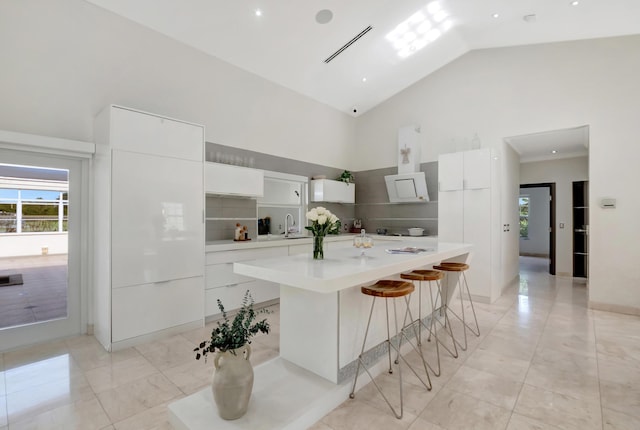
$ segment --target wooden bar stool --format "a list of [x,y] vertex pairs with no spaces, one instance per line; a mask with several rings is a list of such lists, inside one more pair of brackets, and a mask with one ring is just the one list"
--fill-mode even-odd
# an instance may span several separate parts
[[[422,333],[422,327],[428,330],[429,334],[428,341],[430,341],[432,335],[435,339],[437,362],[437,371],[429,366],[435,376],[440,376],[441,372],[440,359],[440,345],[456,359],[458,354],[454,337],[449,321],[445,302],[441,298],[441,281],[444,277],[444,273],[436,270],[413,270],[412,272],[400,274],[402,279],[419,282],[418,293],[418,304],[419,312],[418,319],[409,323],[412,325],[418,324],[418,345],[421,345]],[[431,307],[430,321],[428,327],[424,321],[424,316],[422,310],[423,299],[422,298],[422,290],[423,282],[427,282],[429,289],[429,300]],[[450,337],[452,341],[453,351],[447,347],[437,335],[437,323],[439,323]],[[436,312],[439,308],[444,317],[444,323],[437,319]],[[435,299],[433,291],[433,281],[436,285]],[[438,300],[440,300],[441,306],[437,306]],[[405,325],[406,323],[406,314],[405,316]]]
[[[469,265],[465,263],[451,262],[442,262],[433,268],[447,273],[447,277],[446,288],[449,289],[449,273],[457,272],[461,275],[458,278],[457,284],[459,287],[459,292],[462,318],[449,307],[448,310],[463,323],[464,341],[464,345],[457,341],[455,341],[463,351],[466,351],[468,346],[467,341],[467,329],[477,336],[480,337],[480,331],[475,310],[468,285],[465,273],[469,268]],[[463,286],[466,290],[467,296],[470,303],[473,314],[475,325],[475,329],[466,322],[463,297],[464,293]],[[446,292],[442,299],[448,301],[448,292]]]
[[[357,360],[358,362],[352,390],[349,396],[352,400],[355,396],[355,389],[361,366],[365,370],[376,388],[380,393],[390,408],[397,419],[401,419],[403,415],[403,404],[402,371],[400,363],[398,363],[398,371],[400,406],[399,414],[378,385],[365,364],[363,358],[374,307],[377,298],[385,299],[387,338],[385,342],[388,349],[389,373],[393,373],[391,357],[391,348],[395,350],[399,357],[423,384],[430,391],[432,387],[425,360],[420,349],[417,350],[421,357],[423,362],[424,370],[427,376],[427,382],[424,381],[400,353],[403,338],[409,341],[403,326],[398,334],[397,314],[395,298],[404,297],[406,306],[410,316],[412,318],[409,307],[410,303],[410,295],[415,289],[413,283],[404,281],[390,280],[381,280],[372,285],[361,287],[361,293],[372,297],[372,302],[362,347],[361,352]],[[389,310],[389,298],[393,303],[394,317],[397,345],[392,340],[390,333]]]

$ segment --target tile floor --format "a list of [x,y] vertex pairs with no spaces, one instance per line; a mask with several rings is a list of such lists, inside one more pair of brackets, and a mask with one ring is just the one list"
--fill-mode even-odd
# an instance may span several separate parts
[[[443,375],[432,379],[434,386],[431,392],[423,391],[409,375],[405,385],[405,414],[401,420],[396,420],[370,383],[314,426],[312,430],[368,429],[450,430],[459,429],[590,429],[623,430],[640,428],[640,318],[586,309],[586,288],[584,282],[549,276],[540,260],[527,257],[521,259],[521,280],[492,305],[476,304],[483,335],[471,339],[469,349],[457,359],[443,356]],[[209,384],[213,364],[194,360],[192,350],[198,342],[208,337],[210,326],[108,355],[91,336],[82,336],[0,354],[0,429],[170,429],[166,405]],[[279,338],[278,309],[270,316],[274,333],[256,338],[252,360],[255,365],[277,356]],[[388,374],[378,377],[379,383],[392,390],[396,387]],[[434,356],[432,345],[427,344],[429,358]],[[417,355],[411,354],[408,359],[415,362]]]
[[4,286],[0,287],[0,329],[2,328],[67,317],[67,254],[23,257],[10,257],[0,258],[0,277],[19,273],[23,275],[23,285]]

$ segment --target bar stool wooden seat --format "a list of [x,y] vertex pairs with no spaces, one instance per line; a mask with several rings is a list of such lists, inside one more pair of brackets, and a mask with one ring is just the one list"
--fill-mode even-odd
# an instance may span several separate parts
[[[461,311],[461,316],[456,313],[448,306],[449,311],[462,322],[463,326],[464,340],[464,345],[458,341],[455,341],[462,350],[466,351],[468,346],[467,339],[467,329],[479,338],[480,334],[480,330],[475,310],[469,288],[465,273],[470,268],[469,264],[456,262],[442,262],[433,268],[447,273],[446,280],[446,288],[449,289],[449,274],[457,272],[459,276],[457,280],[457,286],[459,286],[459,291]],[[464,301],[464,293],[465,289],[472,310],[475,324],[475,328],[468,324],[466,321]],[[448,298],[448,291],[443,298],[443,300]]]
[[[427,377],[427,382],[424,381],[400,353],[403,338],[410,343],[404,327],[398,332],[396,303],[394,299],[403,297],[410,318],[412,318],[410,308],[410,295],[416,289],[412,282],[393,280],[379,280],[373,285],[361,287],[361,293],[372,297],[372,301],[361,351],[358,357],[356,372],[350,397],[352,400],[355,396],[355,390],[361,366],[369,376],[372,382],[384,399],[397,419],[402,419],[403,413],[402,365],[398,362],[399,398],[400,402],[399,413],[393,406],[376,381],[365,364],[363,357],[374,308],[377,298],[385,299],[387,338],[384,342],[387,344],[389,365],[389,374],[393,373],[391,357],[391,349],[395,350],[399,357],[423,384],[427,390],[431,390],[432,387],[425,360],[420,349],[416,349],[422,358],[425,373]],[[393,342],[390,333],[389,308],[389,299],[393,304],[395,328],[396,332],[394,338],[398,342]]]
[[[418,293],[418,319],[409,323],[418,326],[418,345],[421,345],[422,333],[422,327],[428,330],[429,334],[427,341],[430,341],[432,335],[435,339],[435,343],[437,360],[437,368],[435,369],[429,366],[435,376],[440,376],[441,372],[440,357],[440,345],[456,359],[458,355],[455,341],[446,310],[446,303],[441,300],[441,281],[444,277],[444,273],[436,270],[425,270],[421,269],[406,273],[400,275],[402,279],[419,282]],[[429,325],[425,324],[422,308],[423,301],[422,294],[422,290],[423,282],[427,282],[429,289],[429,301],[431,309]],[[436,322],[442,327],[452,340],[453,351],[447,347],[437,335],[438,328]],[[435,314],[438,309],[446,322],[442,323]],[[433,291],[433,285],[434,281],[436,286],[435,297]],[[439,299],[441,305],[437,306]]]

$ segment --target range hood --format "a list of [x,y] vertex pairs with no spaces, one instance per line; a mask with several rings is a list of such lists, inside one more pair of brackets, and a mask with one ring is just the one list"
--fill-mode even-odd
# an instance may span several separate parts
[[426,183],[426,177],[424,172],[417,172],[394,175],[389,175],[385,176],[385,180],[390,203],[419,203],[428,202],[429,198]]

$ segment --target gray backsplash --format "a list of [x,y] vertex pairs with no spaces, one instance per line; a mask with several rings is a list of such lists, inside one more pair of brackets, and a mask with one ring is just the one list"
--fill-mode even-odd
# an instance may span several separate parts
[[437,235],[437,225],[438,209],[437,205],[438,191],[438,162],[430,162],[421,164],[421,169],[425,174],[430,201],[425,203],[389,203],[384,176],[397,174],[397,168],[393,167],[363,171],[355,173],[357,187],[356,194],[355,216],[362,220],[362,224],[365,229],[373,233],[379,228],[386,228],[389,234],[399,233],[406,234],[409,227],[420,227],[425,229],[424,234]]
[[[356,184],[356,204],[318,203],[309,202],[308,208],[324,206],[337,216],[347,228],[353,225],[353,219],[362,219],[362,227],[372,234],[379,228],[386,228],[389,234],[399,233],[407,234],[406,228],[421,227],[425,229],[425,234],[437,235],[438,162],[421,163],[421,170],[425,172],[430,202],[410,204],[389,204],[384,176],[398,173],[396,167],[354,172]],[[206,142],[206,160],[215,162],[225,161],[265,170],[299,175],[309,177],[324,175],[328,178],[336,178],[342,173],[342,169],[334,168],[208,142]],[[207,216],[238,218],[256,217],[256,201],[252,199],[244,199],[207,196]],[[207,221],[207,241],[233,238],[234,221]],[[261,208],[258,217],[270,216],[272,220],[271,231],[275,234],[279,224],[283,224],[285,212],[265,208]],[[239,221],[249,227],[249,236],[254,239],[257,235],[256,221]],[[296,224],[300,225],[297,214],[293,214],[296,219]],[[301,214],[303,226],[305,223],[304,214]],[[221,215],[209,215],[214,211]],[[253,215],[246,215],[252,211]]]

